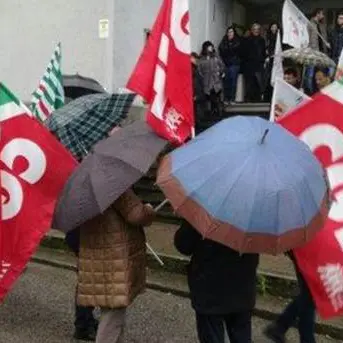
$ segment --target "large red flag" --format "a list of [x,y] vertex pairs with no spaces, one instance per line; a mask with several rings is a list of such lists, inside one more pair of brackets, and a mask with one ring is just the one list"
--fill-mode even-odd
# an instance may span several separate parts
[[295,254],[299,267],[308,284],[316,304],[319,314],[326,319],[343,314],[343,87],[339,82],[335,82],[322,93],[314,97],[313,101],[307,103],[278,122],[308,144],[311,149],[322,163],[326,170],[330,184],[334,201],[325,226],[306,246],[296,249]]
[[69,152],[50,134],[48,130],[35,119],[28,116],[17,100],[4,86],[0,84],[0,194],[1,198],[0,215],[0,301],[2,301],[21,273],[34,252],[41,239],[49,230],[56,200],[66,181],[77,164]]
[[157,133],[173,143],[180,144],[190,136],[194,126],[192,82],[190,57],[191,47],[189,28],[189,7],[188,0],[164,0],[146,45],[128,82],[127,88],[140,95],[148,102],[147,122]]

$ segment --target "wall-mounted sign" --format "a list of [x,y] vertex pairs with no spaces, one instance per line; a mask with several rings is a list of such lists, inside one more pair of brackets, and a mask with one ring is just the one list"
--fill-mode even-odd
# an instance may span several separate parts
[[99,38],[101,39],[105,39],[109,37],[109,20],[107,19],[100,19],[99,21],[99,25],[98,29],[99,33]]

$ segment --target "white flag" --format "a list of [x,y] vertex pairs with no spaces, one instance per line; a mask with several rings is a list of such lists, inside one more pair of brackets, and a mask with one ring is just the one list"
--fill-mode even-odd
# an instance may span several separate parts
[[339,80],[343,78],[343,50],[342,50],[337,66],[335,78],[337,80]]
[[308,26],[310,23],[306,17],[294,4],[291,0],[285,0],[284,2],[282,15],[283,29],[283,43],[287,44],[295,48],[303,48],[308,47],[309,43],[309,39]]
[[274,86],[274,90],[271,107],[270,116],[270,121],[275,121],[275,119],[285,115],[299,106],[312,99],[301,91],[297,89],[283,80],[284,79],[277,78]]
[[278,31],[277,36],[274,55],[273,65],[271,77],[271,85],[274,86],[277,77],[278,78],[283,78],[283,74],[282,53],[281,39],[280,35],[280,31]]

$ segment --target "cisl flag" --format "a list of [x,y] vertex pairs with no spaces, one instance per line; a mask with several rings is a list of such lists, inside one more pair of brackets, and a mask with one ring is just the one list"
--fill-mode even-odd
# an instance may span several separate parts
[[140,95],[146,100],[149,105],[147,116],[147,122],[158,134],[176,144],[180,144],[190,136],[194,125],[191,67],[190,57],[191,47],[189,28],[189,7],[188,0],[164,0],[146,45],[128,82],[127,88]]
[[291,0],[285,0],[284,2],[282,14],[283,36],[283,43],[287,44],[295,48],[303,48],[309,46],[309,36],[308,27],[310,24],[309,20],[306,17],[295,5]]
[[336,81],[315,97],[309,102],[280,120],[279,123],[308,144],[308,145],[325,167],[330,184],[334,201],[325,226],[310,243],[303,247],[295,250],[295,255],[300,269],[308,284],[317,306],[319,314],[325,319],[343,314],[343,83]]
[[20,102],[4,85],[0,83],[0,194],[1,198],[0,209],[0,301],[3,299],[21,273],[45,233],[49,230],[56,200],[67,179],[77,164],[68,151],[35,119],[27,115],[25,109],[21,107]]

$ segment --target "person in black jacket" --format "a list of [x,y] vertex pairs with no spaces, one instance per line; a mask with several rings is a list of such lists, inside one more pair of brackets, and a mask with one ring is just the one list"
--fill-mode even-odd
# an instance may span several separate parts
[[225,343],[225,327],[231,343],[252,343],[252,331],[251,327],[252,311],[255,305],[256,292],[257,270],[260,255],[254,254],[241,254],[221,244],[203,238],[188,222],[184,221],[175,235],[174,242],[179,252],[185,255],[191,256],[191,261],[188,267],[188,280],[192,304],[196,314],[197,330],[200,343]]
[[335,28],[331,33],[329,38],[330,42],[331,52],[331,57],[337,65],[343,48],[343,10],[341,11],[340,11],[337,17],[337,24]]
[[243,40],[242,51],[242,67],[245,79],[246,93],[246,102],[261,102],[262,98],[263,86],[264,65],[266,58],[266,44],[264,39],[261,34],[261,26],[255,22],[252,27],[250,35]]
[[219,52],[220,56],[224,63],[226,67],[225,77],[224,82],[224,89],[225,101],[229,103],[235,102],[236,96],[238,75],[239,75],[241,59],[241,40],[233,26],[230,26],[228,29],[219,46]]
[[195,121],[195,134],[201,133],[204,129],[205,110],[206,104],[206,96],[204,92],[203,78],[199,71],[197,64],[200,57],[196,52],[192,52],[191,56],[192,68],[193,90],[194,115]]

